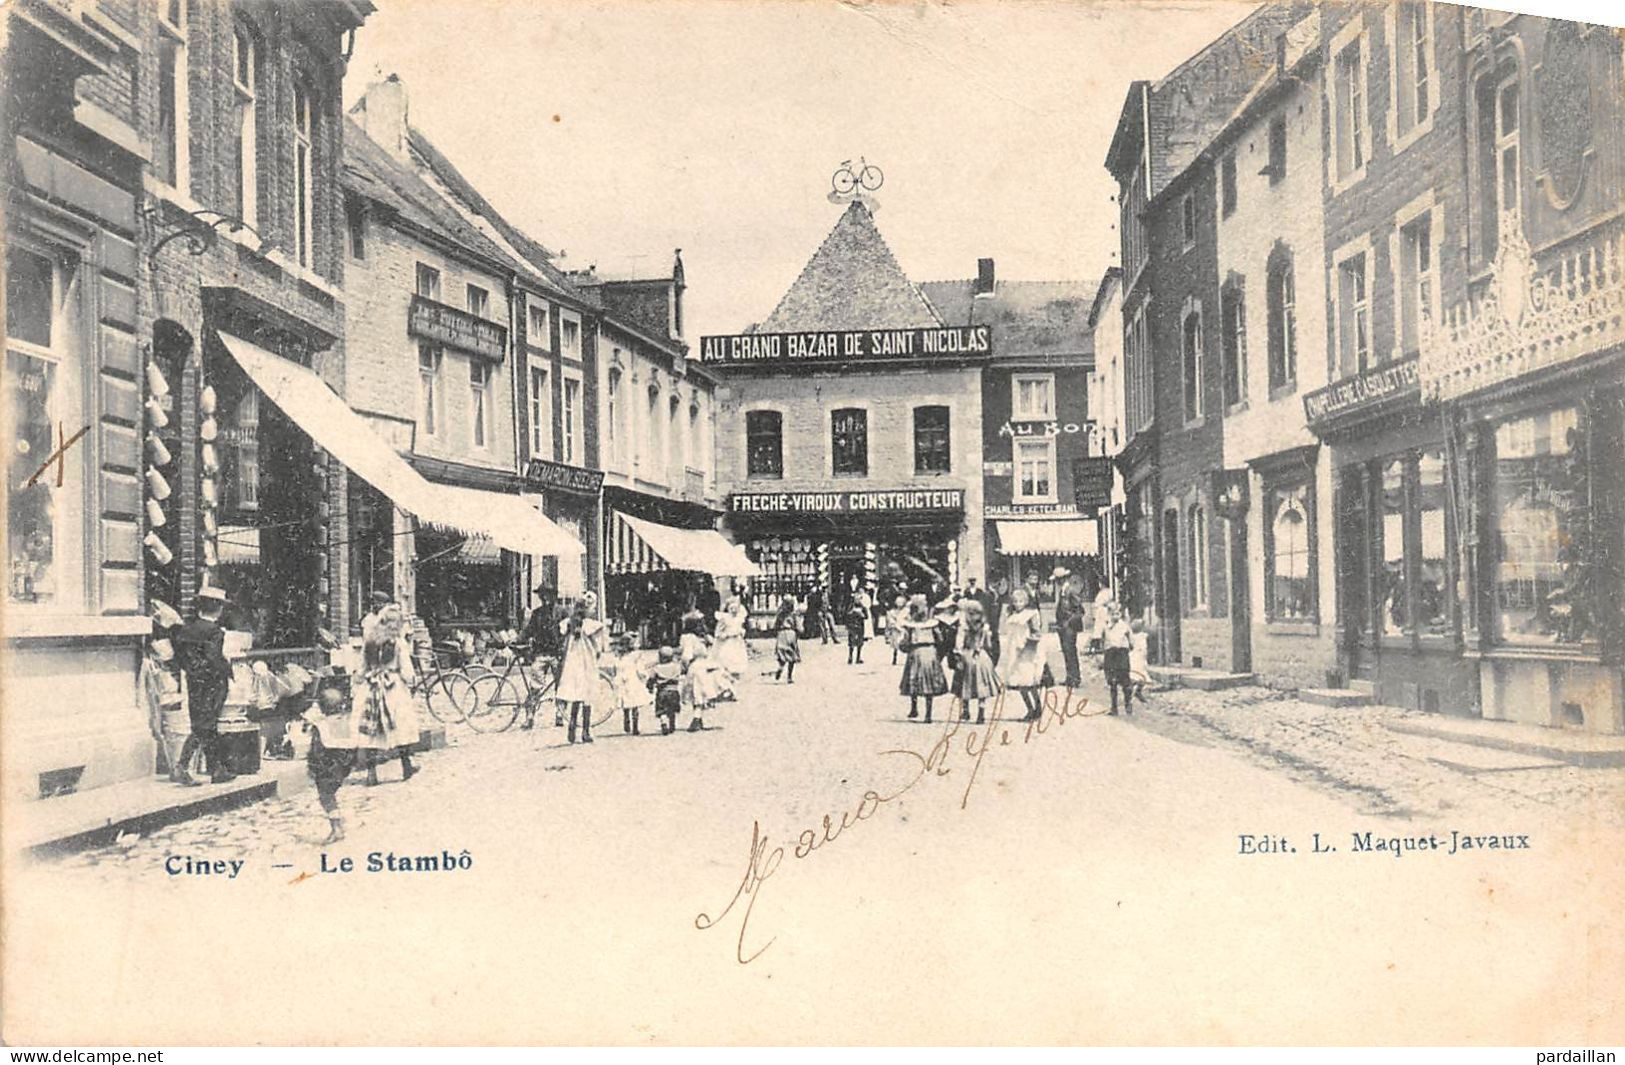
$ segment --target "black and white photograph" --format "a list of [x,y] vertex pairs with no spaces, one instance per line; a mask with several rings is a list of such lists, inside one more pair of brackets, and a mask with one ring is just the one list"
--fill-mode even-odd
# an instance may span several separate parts
[[1619,1047],[1625,1032],[1625,60],[1625,12],[1398,0],[14,0],[0,8],[0,115],[4,115],[4,591],[0,612],[0,1035],[10,1047],[895,1045]]

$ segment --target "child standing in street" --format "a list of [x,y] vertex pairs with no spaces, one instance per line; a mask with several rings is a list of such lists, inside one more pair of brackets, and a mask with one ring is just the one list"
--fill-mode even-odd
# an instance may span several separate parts
[[909,603],[909,618],[904,624],[903,648],[906,653],[899,687],[900,693],[910,698],[909,719],[919,718],[918,700],[923,696],[925,701],[924,723],[932,723],[933,698],[948,691],[947,680],[940,662],[937,649],[937,622],[932,618],[924,595],[916,595]]
[[895,598],[892,608],[886,613],[887,627],[887,637],[892,650],[892,665],[896,666],[904,632],[904,626],[907,616],[907,599],[900,595]]
[[1110,716],[1118,714],[1118,696],[1120,690],[1123,694],[1125,712],[1132,713],[1133,692],[1130,677],[1130,662],[1133,634],[1131,627],[1114,602],[1108,606],[1110,616],[1103,638],[1103,666],[1105,677],[1111,696]]
[[621,638],[621,653],[616,661],[614,683],[623,718],[623,733],[640,736],[640,709],[654,704],[654,696],[649,687],[647,673],[649,666],[648,655],[639,648],[639,635],[634,629]]
[[663,646],[659,651],[657,663],[650,672],[648,684],[654,698],[655,713],[660,725],[662,735],[669,735],[676,731],[675,721],[681,705],[682,666],[673,647]]
[[779,666],[774,679],[785,679],[793,685],[795,664],[801,662],[795,600],[787,595],[780,604],[775,624],[776,634],[776,655]]
[[349,684],[342,678],[326,678],[318,682],[316,699],[303,716],[312,736],[307,756],[307,770],[317,790],[319,803],[330,824],[330,832],[323,845],[332,844],[344,838],[344,823],[337,800],[338,790],[355,766],[357,742],[351,726],[351,710],[347,698]]
[[985,700],[998,697],[1000,686],[991,655],[991,634],[982,605],[975,600],[966,600],[963,606],[963,621],[958,634],[957,651],[959,659],[958,687],[956,693],[962,703],[961,721],[968,720],[970,703],[976,702],[976,724],[985,724]]
[[865,629],[868,618],[868,610],[855,598],[846,611],[846,631],[848,646],[848,664],[861,664]]
[[597,617],[597,596],[589,590],[575,605],[570,616],[561,624],[564,646],[561,668],[556,690],[556,698],[559,704],[568,708],[567,742],[576,743],[579,723],[582,743],[593,743],[591,735],[592,704],[601,686],[600,660],[603,656],[606,642],[605,626]]

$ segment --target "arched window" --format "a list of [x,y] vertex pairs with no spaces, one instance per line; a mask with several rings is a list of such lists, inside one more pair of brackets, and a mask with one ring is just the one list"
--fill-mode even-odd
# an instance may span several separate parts
[[1246,324],[1243,279],[1238,275],[1232,275],[1227,281],[1221,293],[1221,313],[1223,352],[1223,373],[1224,401],[1227,406],[1234,406],[1246,400],[1246,361],[1247,357]]
[[1295,285],[1291,253],[1283,246],[1277,245],[1268,259],[1266,289],[1268,332],[1269,386],[1272,392],[1290,386],[1296,376]]
[[1192,422],[1203,415],[1202,387],[1202,330],[1201,311],[1199,305],[1187,310],[1182,321],[1182,354],[1184,419]]
[[621,448],[620,415],[620,397],[622,374],[620,370],[612,368],[607,375],[605,433],[608,456],[611,461],[619,461]]

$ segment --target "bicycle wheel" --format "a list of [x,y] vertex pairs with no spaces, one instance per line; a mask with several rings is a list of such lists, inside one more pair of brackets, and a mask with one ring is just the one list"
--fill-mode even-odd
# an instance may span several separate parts
[[521,705],[521,698],[518,687],[511,679],[493,674],[480,677],[472,681],[473,704],[467,715],[467,723],[478,732],[487,733],[503,732],[512,726]]
[[878,190],[883,182],[883,174],[879,167],[870,164],[863,167],[858,176],[858,181],[865,190],[870,191]]
[[832,175],[832,190],[839,195],[845,195],[850,193],[856,188],[857,179],[849,166],[844,166]]
[[464,722],[467,717],[467,708],[471,703],[471,681],[461,673],[442,673],[430,678],[424,685],[424,696],[430,714],[443,724],[455,724]]

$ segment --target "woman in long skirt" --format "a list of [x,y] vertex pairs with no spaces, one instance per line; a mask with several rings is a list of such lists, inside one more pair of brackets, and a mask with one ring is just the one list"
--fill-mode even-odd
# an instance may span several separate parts
[[1044,665],[1039,649],[1043,629],[1039,612],[1030,607],[1030,597],[1025,589],[1018,588],[1011,593],[1010,609],[1004,620],[1000,637],[1002,655],[998,668],[999,678],[1005,686],[1019,692],[1027,710],[1024,720],[1038,720],[1041,703],[1038,691],[1042,681]]
[[568,708],[569,715],[567,741],[575,744],[579,720],[582,743],[593,743],[590,732],[593,701],[600,696],[602,685],[600,662],[605,652],[607,637],[603,623],[597,619],[597,596],[589,591],[576,604],[571,614],[561,625],[564,646],[556,692],[557,701]]
[[367,771],[366,785],[378,785],[377,764],[392,751],[398,755],[405,781],[419,771],[412,762],[409,750],[421,740],[421,721],[409,686],[410,650],[404,613],[396,603],[384,606],[363,629],[363,669],[352,681],[352,728],[360,758]]
[[748,613],[739,595],[733,595],[729,599],[724,609],[716,615],[715,645],[713,651],[715,659],[729,675],[732,685],[736,685],[745,673],[748,665],[748,655],[745,635]]
[[961,720],[968,720],[970,703],[976,702],[976,723],[981,724],[985,721],[984,700],[997,697],[1001,687],[991,655],[992,636],[982,605],[974,600],[967,600],[963,606],[963,622],[959,630],[957,649],[960,665],[957,694],[962,703]]
[[775,674],[775,680],[785,677],[788,683],[793,684],[795,665],[801,661],[795,600],[787,595],[780,605],[775,624],[776,634],[775,652],[779,667]]
[[925,597],[917,595],[909,603],[909,618],[904,624],[903,647],[906,655],[898,689],[910,699],[909,719],[919,718],[918,701],[923,696],[925,703],[924,723],[932,723],[933,697],[948,693],[948,684],[937,651],[937,623],[931,616]]

